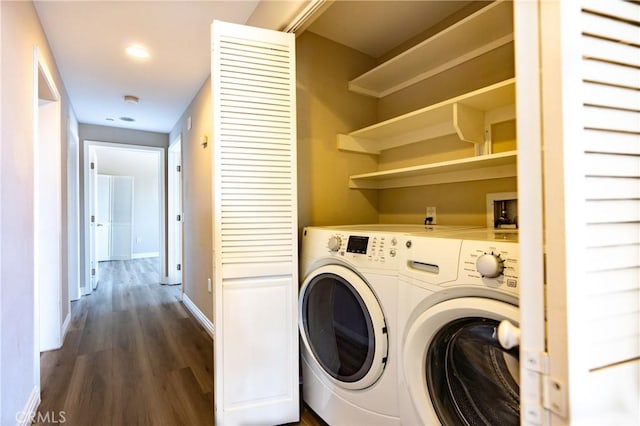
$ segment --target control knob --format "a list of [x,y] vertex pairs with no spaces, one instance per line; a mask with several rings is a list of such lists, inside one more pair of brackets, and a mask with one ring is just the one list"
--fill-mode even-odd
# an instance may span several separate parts
[[482,277],[493,278],[497,277],[501,275],[504,269],[504,260],[499,257],[501,256],[491,253],[489,254],[485,253],[478,258],[476,262],[476,270],[480,273]]
[[331,252],[336,252],[340,249],[341,243],[341,238],[338,236],[333,236],[329,239],[328,243],[328,247]]

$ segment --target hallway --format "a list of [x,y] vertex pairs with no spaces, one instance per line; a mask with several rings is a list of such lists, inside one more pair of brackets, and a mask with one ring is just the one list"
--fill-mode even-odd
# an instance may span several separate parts
[[40,414],[61,419],[63,415],[68,425],[213,425],[212,339],[180,303],[180,286],[160,286],[157,258],[135,260],[104,262],[100,264],[102,277],[97,288],[92,294],[72,303],[71,323],[62,349],[43,353],[41,357],[42,402],[38,410]]

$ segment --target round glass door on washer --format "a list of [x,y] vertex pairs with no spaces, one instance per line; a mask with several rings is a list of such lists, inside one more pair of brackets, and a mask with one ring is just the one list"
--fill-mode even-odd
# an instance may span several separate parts
[[422,424],[463,425],[516,425],[520,424],[519,409],[519,348],[504,349],[498,341],[498,327],[503,319],[518,324],[518,309],[513,305],[495,300],[478,298],[462,298],[449,300],[435,305],[424,312],[413,324],[408,333],[404,354],[405,370],[411,398]]
[[322,370],[328,379],[346,389],[364,389],[376,382],[382,374],[386,361],[388,344],[386,325],[380,304],[371,289],[361,277],[346,267],[338,265],[329,265],[319,268],[305,280],[300,290],[299,319],[301,335],[308,354]]

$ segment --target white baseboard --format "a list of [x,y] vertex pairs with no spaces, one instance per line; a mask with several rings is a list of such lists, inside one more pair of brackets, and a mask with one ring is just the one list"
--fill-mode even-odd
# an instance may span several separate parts
[[26,403],[22,411],[16,414],[16,422],[17,426],[30,426],[36,414],[36,411],[41,402],[40,397],[40,390],[38,385],[35,385],[32,390]]
[[198,321],[213,339],[215,332],[213,323],[209,320],[206,316],[189,298],[184,292],[183,295],[183,303],[191,313],[195,316]]
[[70,325],[71,315],[70,311],[66,317],[62,325],[61,338],[61,343],[60,347],[64,346],[64,341]]
[[143,252],[139,253],[132,253],[131,259],[138,259],[154,257],[158,257],[160,256],[159,252]]

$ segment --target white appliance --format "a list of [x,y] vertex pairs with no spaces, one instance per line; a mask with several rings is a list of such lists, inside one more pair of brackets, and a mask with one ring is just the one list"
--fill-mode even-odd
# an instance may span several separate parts
[[397,290],[401,253],[405,246],[399,242],[403,235],[433,235],[464,230],[469,227],[375,224],[323,227],[308,227],[304,229],[300,259],[300,276],[302,280],[299,301],[299,325],[302,342],[301,349],[303,384],[303,400],[330,425],[346,424],[350,425],[399,424],[397,357]]
[[399,425],[399,413],[397,396],[396,318],[399,253],[405,247],[400,245],[400,236],[411,231],[419,231],[422,227],[379,225],[357,225],[336,227],[306,227],[303,232],[300,262],[302,282],[299,300],[299,325],[302,342],[301,349],[303,384],[303,399],[323,420],[332,425]]
[[519,337],[518,280],[519,252],[516,233],[503,234],[485,230],[465,230],[430,235],[416,234],[402,237],[401,241],[398,298],[398,324],[400,336],[398,340],[398,386],[400,422],[407,425],[467,424],[519,424],[519,368],[518,341]]

